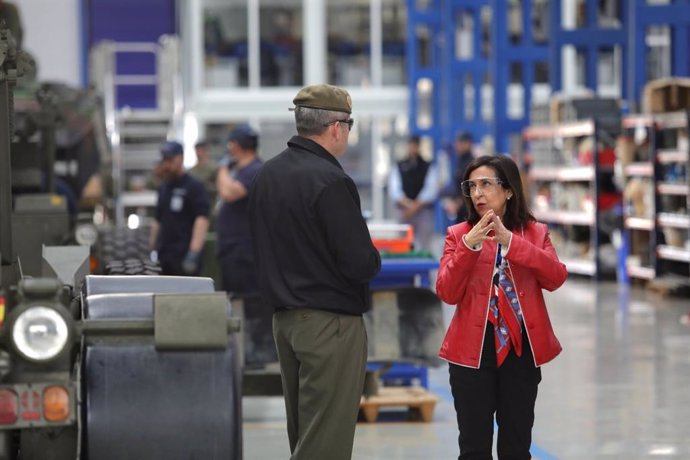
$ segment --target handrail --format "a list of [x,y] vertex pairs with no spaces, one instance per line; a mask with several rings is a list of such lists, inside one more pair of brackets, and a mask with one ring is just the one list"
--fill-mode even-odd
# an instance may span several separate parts
[[[121,143],[121,127],[122,111],[118,108],[117,88],[123,86],[154,86],[158,88],[157,95],[158,111],[169,116],[167,136],[171,138],[177,137],[183,131],[184,109],[183,88],[179,60],[179,41],[177,37],[165,34],[156,42],[124,42],[102,41],[91,50],[92,80],[103,97],[106,131],[111,147],[112,155],[110,159],[113,182],[113,193],[111,207],[115,210],[115,224],[122,227],[125,223],[124,205],[121,199],[124,190],[123,163],[123,151]],[[152,53],[156,60],[156,71],[152,74],[119,74],[116,62],[117,55],[124,53]],[[128,113],[136,112],[136,109],[127,108]]]

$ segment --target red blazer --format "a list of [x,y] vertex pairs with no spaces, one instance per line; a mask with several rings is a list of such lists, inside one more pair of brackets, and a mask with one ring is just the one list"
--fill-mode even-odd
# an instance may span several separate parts
[[[471,229],[471,224],[464,222],[448,228],[436,284],[437,296],[446,303],[457,306],[438,356],[452,363],[468,367],[478,368],[481,358],[483,341],[487,325],[493,273],[497,251],[497,242],[485,240],[480,251],[474,251],[466,246],[461,237]],[[530,221],[524,230],[513,231],[512,239],[505,257],[512,271],[513,277],[536,367],[548,362],[559,354],[562,348],[553,331],[542,293],[542,288],[552,291],[561,286],[567,278],[566,267],[559,260],[550,240],[547,225]]]

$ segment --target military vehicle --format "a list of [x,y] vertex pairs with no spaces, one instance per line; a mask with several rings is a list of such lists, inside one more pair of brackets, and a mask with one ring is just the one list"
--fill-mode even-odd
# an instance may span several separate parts
[[[30,64],[5,28],[0,31],[0,460],[122,459],[127,458],[166,459],[238,459],[242,456],[240,403],[241,349],[236,336],[241,323],[230,316],[230,306],[224,293],[217,293],[210,278],[187,278],[152,276],[90,276],[88,246],[48,246],[37,237],[14,231],[21,228],[41,234],[44,225],[49,231],[64,217],[65,207],[42,214],[37,212],[28,219],[21,215],[22,209],[39,210],[38,199],[23,209],[17,195],[13,197],[13,184],[31,183],[31,175],[14,179],[12,160],[29,167],[32,159],[14,155],[11,144],[16,137],[12,89]],[[32,238],[32,245],[40,247],[41,260],[31,266],[32,276],[27,276],[17,247],[26,238]],[[23,219],[40,230],[16,224]]]

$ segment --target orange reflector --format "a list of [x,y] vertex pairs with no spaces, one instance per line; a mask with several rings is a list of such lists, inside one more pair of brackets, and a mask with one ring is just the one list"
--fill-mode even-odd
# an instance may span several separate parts
[[92,256],[91,256],[89,260],[90,269],[90,273],[93,274],[97,272],[99,265],[98,259],[96,257]]
[[43,393],[43,414],[46,421],[55,422],[65,421],[70,416],[70,409],[69,394],[66,388],[59,386],[48,386]]
[[2,295],[0,295],[0,326],[1,328],[4,324],[5,314],[5,297]]
[[14,391],[7,389],[0,389],[0,424],[6,425],[15,423],[17,421],[18,411],[18,399],[16,394]]

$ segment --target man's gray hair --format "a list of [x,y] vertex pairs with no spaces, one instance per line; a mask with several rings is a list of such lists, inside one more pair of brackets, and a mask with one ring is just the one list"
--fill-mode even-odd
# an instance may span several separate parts
[[331,111],[300,106],[295,108],[295,119],[297,132],[300,136],[307,137],[322,134],[327,128],[328,124],[340,119],[347,118],[347,114],[335,111]]

